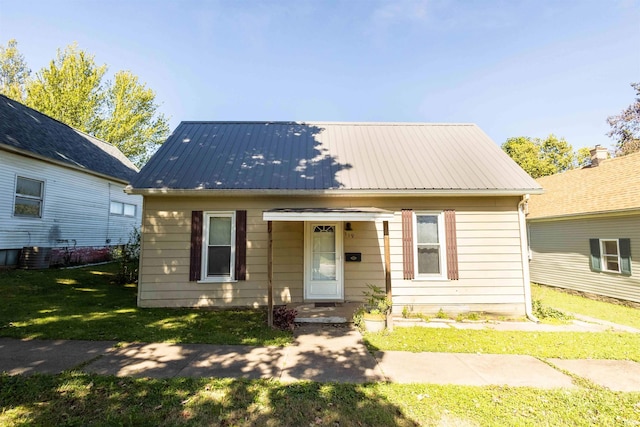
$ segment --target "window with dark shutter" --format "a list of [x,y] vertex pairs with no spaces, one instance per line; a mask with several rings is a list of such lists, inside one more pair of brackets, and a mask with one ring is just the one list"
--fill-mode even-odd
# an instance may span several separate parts
[[191,228],[190,260],[189,281],[198,281],[201,277],[201,258],[202,254],[203,224],[203,211],[192,211]]
[[403,276],[405,280],[409,280],[414,279],[414,264],[413,241],[413,211],[406,209],[402,211],[402,236],[403,258]]
[[447,275],[449,280],[459,280],[457,246],[456,223],[455,210],[444,210],[446,243]]
[[600,243],[600,240],[596,238],[597,239],[589,239],[590,251],[591,269],[597,272],[601,271]]

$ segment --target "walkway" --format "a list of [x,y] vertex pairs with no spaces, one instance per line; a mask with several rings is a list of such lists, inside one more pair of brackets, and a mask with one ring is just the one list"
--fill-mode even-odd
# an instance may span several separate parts
[[275,347],[228,346],[199,344],[178,345],[157,343],[134,343],[120,346],[115,342],[21,340],[0,338],[0,370],[9,374],[57,373],[71,369],[106,375],[161,378],[176,377],[199,377],[270,378],[286,382],[302,380],[357,383],[383,381],[402,383],[432,383],[437,384],[529,386],[543,388],[576,388],[570,375],[584,378],[615,391],[640,391],[640,363],[628,361],[596,360],[570,360],[550,359],[542,361],[530,356],[450,353],[415,353],[392,351],[376,352],[373,356],[367,351],[359,332],[347,326],[319,325],[306,325],[296,329],[296,341],[286,348]]

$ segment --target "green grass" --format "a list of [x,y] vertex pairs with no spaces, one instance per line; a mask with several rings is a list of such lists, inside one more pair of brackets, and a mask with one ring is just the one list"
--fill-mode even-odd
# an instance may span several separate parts
[[640,334],[617,332],[535,332],[480,330],[466,330],[447,328],[403,327],[394,329],[393,333],[365,334],[365,341],[370,350],[424,352],[482,353],[487,354],[520,354],[543,358],[563,358],[570,359],[583,358],[629,360],[640,361]]
[[599,301],[567,293],[555,288],[532,284],[532,295],[534,300],[542,300],[546,306],[550,306],[561,311],[580,314],[640,329],[640,309],[603,301]]
[[293,336],[289,333],[272,330],[266,326],[266,311],[249,309],[237,310],[216,310],[141,308],[136,307],[136,295],[137,289],[135,285],[117,285],[114,281],[118,266],[114,263],[76,269],[26,270],[0,271],[0,336],[20,338],[97,340],[108,340],[132,342],[162,342],[261,345],[284,345],[291,342]]
[[159,380],[109,377],[73,372],[65,372],[58,375],[11,376],[0,375],[0,425],[77,425],[198,426],[202,425],[243,426],[307,426],[311,425],[340,426],[409,426],[422,425],[481,426],[634,425],[640,418],[640,393],[619,393],[596,387],[550,390],[527,388],[386,384],[323,384],[308,382],[288,384],[267,380],[194,379],[177,378]]

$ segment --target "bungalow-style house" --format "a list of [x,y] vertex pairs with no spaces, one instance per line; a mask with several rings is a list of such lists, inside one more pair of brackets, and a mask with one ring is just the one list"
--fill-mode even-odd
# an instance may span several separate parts
[[182,122],[125,191],[144,196],[138,304],[144,307],[203,307],[260,306],[291,303],[361,301],[369,283],[381,287],[392,297],[395,314],[405,309],[425,313],[482,311],[507,315],[524,315],[530,308],[526,231],[523,207],[526,195],[541,192],[541,187],[474,124],[245,122]]
[[537,179],[538,183],[545,188],[545,193],[531,197],[527,219],[531,252],[531,278],[533,282],[631,301],[640,302],[640,153],[609,159],[606,149],[598,146],[592,152],[591,166]]
[[124,193],[123,189],[137,172],[137,168],[114,146],[77,130],[6,97],[0,94],[0,267],[20,265],[26,268],[45,268],[51,265],[100,261],[108,257],[112,246],[126,243],[132,230],[140,225],[142,198],[138,196],[131,196]]

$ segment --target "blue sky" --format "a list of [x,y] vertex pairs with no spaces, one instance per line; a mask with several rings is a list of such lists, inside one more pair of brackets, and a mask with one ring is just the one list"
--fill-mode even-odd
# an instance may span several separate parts
[[255,1],[47,0],[0,0],[0,44],[14,37],[34,73],[55,57],[56,50],[77,41],[80,48],[94,54],[97,64],[108,64],[110,73],[129,69],[156,92],[161,112],[170,117],[172,130],[182,120],[251,120],[475,122],[498,144],[513,136],[544,137],[551,133],[567,139],[575,148],[600,144],[610,147],[614,143],[607,135],[606,117],[621,111],[635,99],[630,83],[640,80],[640,0],[522,0],[389,0],[316,1],[306,0]]

